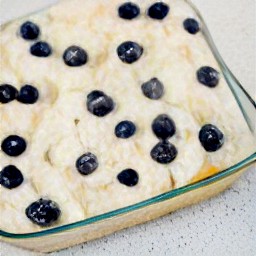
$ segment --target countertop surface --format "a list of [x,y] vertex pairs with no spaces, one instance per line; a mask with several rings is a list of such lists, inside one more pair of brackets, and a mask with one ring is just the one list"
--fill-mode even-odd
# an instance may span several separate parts
[[[228,190],[216,197],[194,206],[183,209],[151,222],[118,232],[106,237],[56,253],[49,254],[55,256],[87,255],[104,256],[148,255],[159,256],[201,255],[208,256],[214,255],[231,256],[252,256],[256,255],[256,245],[255,241],[256,233],[256,170],[254,166],[246,173]],[[216,44],[225,61],[241,83],[255,99],[256,95],[256,32],[255,28],[256,0],[193,0],[194,4],[198,7],[206,21]],[[25,9],[39,7],[44,3],[52,3],[56,0],[36,0],[32,1],[26,0],[0,0],[0,22],[22,14]],[[33,256],[41,254],[26,251],[1,243],[0,248],[0,256]]]

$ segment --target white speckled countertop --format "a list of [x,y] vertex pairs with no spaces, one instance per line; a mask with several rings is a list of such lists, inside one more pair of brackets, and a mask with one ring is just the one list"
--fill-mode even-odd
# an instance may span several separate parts
[[[115,256],[137,255],[176,256],[185,255],[189,256],[200,255],[209,256],[214,255],[231,256],[256,256],[256,245],[255,241],[256,233],[256,170],[254,166],[247,172],[230,189],[218,196],[200,204],[181,210],[151,222],[119,232],[104,238],[49,255],[58,256],[106,255]],[[255,0],[193,0],[205,19],[219,50],[229,67],[252,96],[256,99],[256,52],[256,33],[255,28],[256,4]],[[36,0],[32,1],[26,0],[0,0],[0,22],[22,13],[22,9],[30,7],[32,11],[35,6],[41,6],[43,2],[52,2],[56,0]],[[41,254],[27,252],[8,245],[0,243],[0,256],[34,256]]]

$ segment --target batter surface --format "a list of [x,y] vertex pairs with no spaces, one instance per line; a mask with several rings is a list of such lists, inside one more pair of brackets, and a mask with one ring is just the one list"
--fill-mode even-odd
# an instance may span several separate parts
[[139,202],[206,177],[237,163],[252,153],[255,144],[236,102],[203,36],[199,19],[189,5],[184,0],[177,0],[156,2],[150,0],[127,2],[119,0],[68,0],[60,3],[42,12],[12,22],[1,27],[0,90],[0,167],[1,173],[0,228],[8,232],[25,233],[74,222]]

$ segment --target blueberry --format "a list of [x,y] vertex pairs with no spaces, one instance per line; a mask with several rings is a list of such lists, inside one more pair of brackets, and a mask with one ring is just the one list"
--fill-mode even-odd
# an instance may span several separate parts
[[37,101],[39,97],[39,93],[37,89],[34,87],[30,85],[26,85],[22,87],[21,87],[17,100],[22,103],[27,104],[33,104]]
[[28,40],[33,40],[37,39],[40,33],[40,29],[39,29],[38,25],[35,24],[35,23],[28,21],[24,23],[23,23],[20,29],[20,33],[23,39]]
[[39,41],[41,42],[37,42],[31,46],[30,51],[31,54],[38,57],[47,57],[51,55],[52,53],[52,49],[50,45],[46,42]]
[[195,19],[190,18],[186,19],[183,23],[184,29],[187,31],[191,34],[195,34],[200,31],[200,27],[198,22]]
[[219,82],[219,72],[217,71],[213,68],[208,66],[203,66],[205,67],[201,67],[197,72],[197,76],[198,80],[200,83],[212,88],[217,86]]
[[63,55],[63,59],[66,65],[70,66],[71,67],[76,67],[81,66],[87,63],[88,57],[88,56],[85,50],[78,46],[69,46],[65,51]]
[[4,84],[0,85],[0,103],[1,103],[5,104],[10,102],[16,99],[18,94],[18,92],[16,88],[11,85],[7,84]]
[[131,138],[129,137],[133,136],[136,131],[136,127],[134,123],[130,121],[121,121],[115,128],[115,133],[116,137],[124,139]]
[[120,6],[118,10],[119,16],[119,17],[127,20],[131,20],[139,16],[140,12],[140,8],[135,4],[131,2],[126,2]]
[[169,9],[170,9],[168,5],[162,2],[159,2],[155,3],[149,7],[148,12],[148,16],[153,19],[161,20],[165,18],[168,14],[169,13]]
[[20,170],[14,166],[12,165],[8,165],[10,166],[6,166],[0,173],[0,184],[6,188],[11,189],[15,188],[22,184],[23,180],[23,176]]
[[199,139],[202,145],[207,152],[214,152],[218,150],[223,146],[224,142],[224,134],[215,126],[211,124],[205,124],[201,129],[199,133]]
[[117,175],[117,179],[118,179],[120,183],[130,187],[132,187],[136,185],[137,185],[137,184],[139,180],[139,176],[137,172],[135,170],[131,169],[126,169],[124,170]]
[[128,64],[131,64],[135,62],[140,58],[143,53],[143,49],[140,45],[135,42],[129,41],[127,41],[123,43],[117,48],[117,53],[121,61]]
[[76,163],[76,167],[80,174],[84,175],[88,175],[94,172],[98,167],[98,162],[97,157],[93,154],[89,152],[89,153],[84,154],[80,157],[77,159]]
[[59,216],[60,218],[61,211],[57,203],[51,200],[41,198],[38,201],[34,202],[27,207],[25,211],[26,216],[34,223],[42,227],[46,227],[51,225],[58,220]]
[[175,134],[176,130],[176,127],[174,122],[169,116],[165,114],[162,114],[155,118],[152,124],[152,129],[155,135],[160,139],[165,140],[171,137]]
[[2,141],[1,148],[4,153],[12,157],[15,157],[21,155],[26,149],[26,142],[22,137],[15,135],[10,135]]
[[178,153],[178,152],[175,146],[170,143],[166,141],[162,142],[160,142],[152,149],[151,154],[152,159],[157,162],[161,164],[168,164],[172,162],[176,157]]
[[152,78],[152,79],[142,84],[141,88],[143,93],[147,98],[155,100],[160,99],[163,95],[164,91],[164,87],[162,83],[156,78]]
[[115,104],[111,97],[110,97],[103,92],[102,91],[94,90],[96,91],[92,91],[87,97],[87,107],[88,111],[94,115],[99,117],[103,117],[110,113],[114,108],[115,106]]

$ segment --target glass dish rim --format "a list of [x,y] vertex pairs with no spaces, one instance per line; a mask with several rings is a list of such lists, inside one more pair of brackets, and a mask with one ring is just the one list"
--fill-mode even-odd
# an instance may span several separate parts
[[[174,198],[183,194],[206,186],[221,180],[238,172],[242,169],[256,162],[256,151],[253,154],[236,164],[207,178],[173,190],[163,193],[159,195],[140,202],[135,204],[112,211],[99,215],[95,216],[79,221],[72,223],[59,226],[49,229],[36,232],[28,233],[19,233],[19,234],[7,232],[0,230],[0,236],[11,239],[26,239],[42,237],[46,236],[60,233],[74,229],[79,228],[102,221],[128,213],[169,199]],[[182,0],[189,4],[195,12],[198,18],[200,19],[203,30],[204,36],[221,69],[228,84],[230,77],[225,76],[226,73],[231,75],[231,79],[235,80],[235,85],[239,87],[256,110],[256,102],[252,99],[247,91],[246,91],[228,68],[225,63],[218,51],[215,45],[210,33],[204,20],[200,13],[193,3],[189,0]],[[1,25],[1,27],[11,22],[9,21]],[[237,103],[240,104],[239,99],[236,99]],[[42,10],[34,12],[29,15],[36,13]]]

